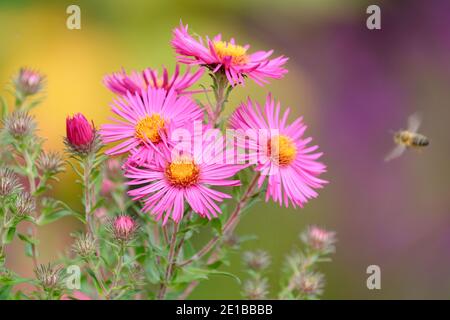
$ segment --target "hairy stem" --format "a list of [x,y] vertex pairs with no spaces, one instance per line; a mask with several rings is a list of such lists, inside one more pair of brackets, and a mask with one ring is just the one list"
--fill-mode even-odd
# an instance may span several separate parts
[[164,282],[162,284],[161,282],[160,290],[158,294],[158,299],[160,300],[164,299],[167,289],[167,285],[172,275],[172,272],[175,265],[175,256],[177,237],[179,226],[176,222],[174,225],[172,235],[170,242],[170,245],[168,259],[168,265],[165,274]]
[[85,212],[86,225],[87,231],[93,238],[95,241],[95,233],[92,216],[92,211],[94,199],[94,190],[91,179],[91,172],[93,168],[93,164],[95,155],[88,154],[83,160],[83,165],[84,170],[83,175],[84,198]]
[[228,81],[225,74],[219,71],[214,76],[214,83],[216,87],[214,91],[216,102],[215,108],[212,114],[214,118],[210,119],[215,128],[220,122],[220,115],[224,109],[225,103],[227,99]]
[[[29,191],[32,196],[34,196],[36,192],[36,184],[35,177],[33,169],[34,164],[32,159],[26,147],[25,148],[23,154],[26,166],[26,170],[29,187]],[[31,245],[31,251],[34,270],[38,267],[37,250],[36,246],[33,241]],[[33,239],[37,239],[37,227],[33,222],[31,225],[31,235]],[[37,212],[35,212],[34,215],[35,220],[37,220]]]

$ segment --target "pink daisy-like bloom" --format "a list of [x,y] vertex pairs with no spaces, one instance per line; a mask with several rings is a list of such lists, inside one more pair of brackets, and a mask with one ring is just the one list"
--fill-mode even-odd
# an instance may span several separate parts
[[189,93],[186,89],[192,86],[203,74],[204,70],[200,68],[196,73],[191,73],[189,66],[185,72],[184,75],[180,74],[180,68],[177,63],[174,73],[171,78],[167,69],[163,67],[162,77],[159,77],[157,71],[150,68],[147,68],[140,72],[133,71],[128,75],[125,70],[105,76],[104,83],[112,92],[124,96],[129,92],[133,94],[140,93],[142,89],[146,89],[149,87],[158,88],[162,88],[168,91],[172,89],[176,91],[177,94],[185,93]]
[[182,219],[185,209],[185,200],[189,204],[190,208],[202,217],[210,219],[217,216],[222,212],[217,203],[232,196],[211,188],[215,186],[239,186],[241,181],[229,179],[240,170],[246,167],[246,165],[225,164],[213,157],[204,162],[204,151],[212,147],[212,142],[202,138],[200,149],[192,151],[185,150],[181,153],[171,153],[164,163],[144,163],[139,167],[127,165],[125,175],[129,180],[128,184],[137,187],[128,192],[134,200],[144,200],[143,212],[149,212],[159,220],[163,217],[163,225],[171,218],[178,223]]
[[205,42],[201,37],[197,40],[192,37],[188,32],[188,25],[184,26],[181,23],[179,28],[174,29],[173,34],[172,45],[177,53],[179,62],[190,65],[205,65],[215,72],[223,69],[229,82],[233,85],[244,83],[244,76],[247,76],[260,85],[268,82],[267,78],[272,78],[279,79],[288,71],[283,67],[288,58],[281,56],[273,59],[269,59],[274,50],[266,51],[260,51],[250,54],[248,53],[249,45],[241,46],[236,44],[234,38],[228,42],[222,40],[221,35],[216,35],[211,41],[207,36]]
[[306,129],[301,117],[290,124],[286,124],[289,113],[289,107],[280,118],[280,103],[276,104],[269,93],[266,100],[264,111],[258,103],[254,103],[249,99],[238,107],[230,118],[230,126],[237,131],[248,150],[248,159],[253,159],[256,163],[256,169],[261,172],[258,182],[260,189],[266,179],[268,181],[266,197],[266,202],[271,198],[275,201],[288,207],[290,202],[294,207],[298,206],[302,207],[310,198],[314,198],[318,195],[315,189],[322,188],[326,182],[317,176],[326,171],[326,166],[316,160],[323,154],[315,152],[319,146],[307,146],[313,138],[304,138],[303,135]]
[[106,124],[101,127],[100,133],[104,143],[122,142],[106,151],[107,155],[116,155],[126,153],[132,154],[133,161],[139,164],[143,162],[159,161],[165,150],[164,146],[170,143],[169,139],[172,131],[196,120],[202,121],[203,115],[203,110],[188,96],[178,96],[174,90],[167,91],[161,88],[159,89],[149,87],[134,95],[129,92],[121,99],[117,99],[112,106],[112,111],[122,119],[112,119],[113,124]]

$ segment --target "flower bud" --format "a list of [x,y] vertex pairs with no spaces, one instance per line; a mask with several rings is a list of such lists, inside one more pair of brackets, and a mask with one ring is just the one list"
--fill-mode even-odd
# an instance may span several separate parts
[[110,196],[112,191],[115,189],[115,183],[109,179],[108,178],[104,178],[102,181],[101,187],[100,191],[102,196],[106,197]]
[[120,215],[111,220],[109,228],[113,235],[116,240],[126,242],[130,240],[134,237],[138,227],[134,219],[127,215]]
[[7,117],[5,121],[5,127],[8,133],[15,138],[22,138],[31,135],[35,131],[36,125],[34,117],[23,111],[18,111],[16,110]]
[[36,201],[34,197],[27,192],[21,192],[18,196],[15,203],[15,207],[17,216],[22,217],[26,217],[24,216],[30,215],[35,211],[36,207]]
[[307,229],[307,231],[301,235],[301,238],[305,243],[307,245],[314,250],[325,252],[334,252],[334,245],[336,241],[335,232],[328,231],[321,228],[314,226],[312,226]]
[[115,177],[121,175],[122,171],[121,168],[121,164],[119,160],[114,158],[109,158],[106,162],[106,171],[107,175],[111,177]]
[[251,300],[260,300],[267,299],[268,293],[268,283],[266,278],[257,278],[255,279],[250,279],[245,281],[243,287],[243,291],[242,293],[245,298]]
[[60,275],[62,268],[61,266],[54,267],[50,264],[44,265],[40,264],[34,271],[35,274],[37,279],[45,290],[52,289],[58,287],[60,280]]
[[82,154],[86,154],[92,152],[94,148],[96,137],[96,132],[93,123],[89,123],[85,116],[79,113],[70,118],[70,116],[66,118],[66,136],[65,143],[73,152]]
[[33,95],[37,93],[42,90],[45,81],[45,77],[38,72],[34,70],[27,68],[21,68],[18,74],[14,80],[14,84],[17,91],[22,97]]
[[64,164],[62,156],[59,153],[55,152],[42,152],[39,156],[37,160],[37,167],[42,171],[48,174],[53,175],[64,171]]
[[91,256],[95,255],[96,251],[95,241],[90,235],[86,234],[87,235],[82,235],[76,239],[72,247],[72,250],[78,255],[83,258],[87,258]]
[[261,271],[267,268],[270,264],[270,257],[266,252],[262,250],[252,252],[250,251],[245,252],[243,256],[243,259],[245,266],[255,271]]
[[20,185],[18,176],[11,169],[7,168],[0,168],[0,197],[4,197],[10,195],[22,187]]
[[310,297],[318,296],[323,292],[324,282],[324,278],[322,274],[318,273],[310,272],[305,273],[301,273],[294,277],[293,282],[294,288],[298,290],[301,293]]

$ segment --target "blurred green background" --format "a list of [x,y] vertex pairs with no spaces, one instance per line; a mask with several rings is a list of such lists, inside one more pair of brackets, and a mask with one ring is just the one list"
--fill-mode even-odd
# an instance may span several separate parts
[[[450,297],[449,172],[449,120],[450,48],[450,24],[445,16],[449,8],[448,1],[377,1],[382,8],[382,30],[370,31],[365,26],[367,6],[373,1],[306,0],[148,1],[115,0],[77,1],[55,0],[44,1],[0,0],[0,84],[6,87],[12,75],[22,66],[37,68],[48,76],[45,103],[34,112],[40,125],[40,135],[47,138],[46,150],[62,150],[66,115],[81,111],[99,125],[107,120],[113,95],[102,84],[103,76],[124,67],[127,71],[164,65],[173,71],[175,55],[169,43],[172,30],[181,20],[189,25],[192,32],[212,36],[220,32],[226,38],[235,37],[239,44],[251,44],[251,50],[275,49],[275,55],[283,54],[289,57],[287,77],[260,88],[250,81],[232,92],[227,114],[248,95],[261,101],[269,91],[286,106],[293,108],[291,117],[303,115],[308,127],[307,132],[321,148],[328,171],[324,176],[330,183],[317,198],[300,210],[282,209],[271,203],[258,205],[245,217],[237,233],[258,235],[258,241],[245,243],[245,249],[262,248],[270,252],[274,260],[270,275],[272,292],[276,292],[283,257],[299,244],[298,233],[311,223],[337,231],[339,241],[333,262],[321,266],[327,277],[325,299],[446,298]],[[424,116],[423,133],[431,137],[431,146],[421,154],[409,153],[387,165],[381,160],[393,145],[389,131],[404,127],[407,116],[419,109]],[[39,231],[42,262],[54,260],[71,244],[69,233],[78,227],[72,219],[66,219]],[[228,278],[215,277],[195,290],[192,298],[241,298],[239,285]],[[78,206],[80,191],[72,182],[74,176],[69,170],[54,192],[73,206]],[[19,242],[9,248],[9,262],[23,275],[31,275],[29,260],[23,256]],[[366,286],[366,267],[372,264],[380,265],[382,273],[382,290],[369,291]],[[81,30],[68,30],[66,8],[73,3],[81,7]],[[230,270],[239,274],[242,266],[239,255],[234,255]],[[206,75],[202,82],[209,83]]]

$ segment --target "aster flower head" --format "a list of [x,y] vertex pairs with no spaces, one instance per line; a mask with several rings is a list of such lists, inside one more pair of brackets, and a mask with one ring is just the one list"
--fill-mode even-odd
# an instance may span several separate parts
[[96,130],[93,122],[90,123],[82,113],[78,113],[72,116],[68,116],[66,119],[66,134],[65,143],[70,151],[77,154],[84,155],[94,151],[98,150],[99,147]]
[[158,71],[150,68],[147,68],[140,72],[134,71],[128,74],[123,70],[119,72],[108,75],[104,78],[104,83],[112,92],[125,97],[129,91],[132,95],[139,94],[150,87],[155,88],[164,88],[167,92],[173,89],[177,94],[188,93],[187,89],[193,85],[203,74],[204,70],[200,69],[194,73],[190,73],[190,67],[187,68],[183,75],[181,74],[179,65],[177,64],[173,74],[170,78],[167,68],[163,67],[161,76],[158,75]]
[[249,99],[238,107],[230,118],[229,124],[241,137],[240,141],[249,141],[249,145],[240,145],[249,149],[248,158],[256,163],[256,170],[261,173],[258,182],[260,188],[267,179],[266,202],[271,198],[276,202],[287,207],[291,203],[294,207],[298,206],[302,207],[311,198],[317,197],[316,189],[321,188],[327,182],[317,177],[325,171],[326,166],[316,160],[323,154],[315,152],[319,146],[308,146],[312,139],[303,137],[306,127],[300,118],[287,125],[287,120],[289,113],[289,107],[281,117],[280,103],[276,104],[269,93],[264,108]]
[[204,41],[202,38],[195,39],[188,32],[188,26],[181,25],[173,31],[172,45],[178,55],[178,61],[190,65],[204,65],[214,72],[220,71],[225,73],[228,80],[233,86],[237,84],[243,84],[245,75],[250,78],[260,85],[268,82],[268,78],[280,79],[288,71],[283,67],[288,59],[282,56],[273,59],[269,59],[274,50],[266,51],[258,51],[252,54],[248,53],[249,45],[242,46],[235,43],[234,39],[227,41],[222,40],[221,34],[215,36],[212,40],[207,37]]
[[37,71],[29,68],[21,68],[18,73],[13,82],[18,93],[23,97],[33,95],[37,93],[42,90],[45,81],[45,77]]
[[[156,221],[162,218],[165,225],[170,217],[177,223],[182,219],[185,209],[185,199],[192,210],[201,216],[210,219],[217,216],[222,212],[217,203],[232,197],[225,193],[212,189],[215,186],[235,186],[240,185],[240,180],[230,180],[238,171],[246,167],[246,165],[225,164],[212,156],[205,161],[204,151],[211,149],[212,141],[205,135],[201,135],[199,142],[200,147],[193,150],[181,149],[176,152],[172,149],[169,157],[164,157],[163,161],[143,164],[139,167],[130,162],[126,167],[125,177],[131,179],[127,184],[139,187],[128,191],[129,195],[135,200],[144,200],[143,211],[156,216]],[[220,149],[216,154],[221,154]]]
[[100,134],[104,143],[111,143],[120,141],[120,143],[105,152],[109,155],[117,155],[127,153],[133,154],[131,160],[139,164],[144,162],[161,161],[162,151],[167,149],[162,147],[167,144],[172,131],[196,120],[201,120],[203,117],[203,112],[191,98],[187,96],[177,96],[176,92],[172,90],[168,92],[164,89],[157,89],[150,87],[146,90],[142,90],[140,94],[132,94],[128,92],[126,96],[122,99],[116,100],[111,110],[122,119],[112,119],[113,124],[106,124],[101,127]]
[[14,138],[19,139],[29,136],[33,134],[36,128],[36,123],[33,116],[24,111],[16,110],[10,114],[5,120],[5,127],[8,133]]

